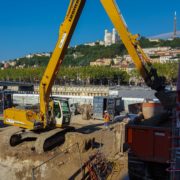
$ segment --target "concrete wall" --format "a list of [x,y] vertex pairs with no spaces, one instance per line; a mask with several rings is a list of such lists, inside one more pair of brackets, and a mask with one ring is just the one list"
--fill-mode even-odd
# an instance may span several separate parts
[[[53,86],[52,91],[53,94],[65,95],[74,96],[108,96],[109,92],[109,87],[101,86],[91,86],[87,87],[77,86]],[[39,86],[35,86],[34,89],[35,89],[35,93],[39,94]]]

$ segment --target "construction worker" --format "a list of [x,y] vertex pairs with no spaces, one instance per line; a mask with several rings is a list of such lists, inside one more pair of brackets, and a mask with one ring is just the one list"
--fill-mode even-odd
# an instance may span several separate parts
[[105,128],[109,128],[110,116],[108,112],[107,111],[106,109],[104,112],[104,124]]

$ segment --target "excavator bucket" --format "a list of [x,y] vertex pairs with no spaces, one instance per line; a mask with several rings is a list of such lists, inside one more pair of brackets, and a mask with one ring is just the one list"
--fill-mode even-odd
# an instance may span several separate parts
[[163,109],[170,110],[171,110],[176,107],[176,91],[171,91],[161,90],[163,91],[156,92],[155,95],[159,100],[163,106],[165,108]]

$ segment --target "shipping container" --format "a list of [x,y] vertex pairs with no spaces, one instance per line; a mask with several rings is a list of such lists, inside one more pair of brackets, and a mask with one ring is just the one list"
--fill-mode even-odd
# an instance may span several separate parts
[[93,102],[93,118],[96,119],[102,120],[103,118],[104,111],[107,110],[110,115],[110,119],[113,120],[114,120],[115,115],[116,116],[121,114],[119,113],[123,110],[123,106],[122,99],[121,97],[108,97],[96,96],[98,97],[94,97]]

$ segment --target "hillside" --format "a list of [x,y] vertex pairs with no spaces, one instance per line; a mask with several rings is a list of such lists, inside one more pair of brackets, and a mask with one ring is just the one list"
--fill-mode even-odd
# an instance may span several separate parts
[[[118,43],[107,47],[103,46],[102,46],[98,44],[94,46],[90,46],[80,45],[76,47],[72,47],[68,48],[65,58],[63,62],[63,66],[85,66],[89,65],[89,63],[96,60],[96,59],[103,58],[113,58],[117,56],[121,56],[125,54],[127,54],[127,52],[122,42],[118,42]],[[173,48],[180,48],[180,38],[177,38],[171,41],[167,40],[162,40],[159,42],[151,42],[147,39],[142,37],[140,40],[140,44],[142,48],[158,47],[169,46]],[[25,58],[19,58],[16,62],[16,66],[23,65],[26,67],[37,66],[46,66],[49,60],[49,57],[43,56],[40,57],[35,55],[36,56],[34,56],[30,58],[23,57]]]
[[[90,62],[96,60],[96,59],[105,57],[108,58],[112,58],[116,56],[117,55],[122,55],[126,52],[124,47],[122,43],[120,43],[110,46],[107,47],[99,45],[96,45],[92,47],[90,46],[80,45],[76,47],[69,47],[64,60],[63,63],[64,66],[85,66],[89,65]],[[41,56],[41,57],[34,55],[33,57],[29,58],[24,57],[17,60],[17,66],[26,64],[26,67],[31,66],[35,66],[33,65],[40,66],[46,66],[49,60],[49,57]]]

